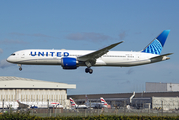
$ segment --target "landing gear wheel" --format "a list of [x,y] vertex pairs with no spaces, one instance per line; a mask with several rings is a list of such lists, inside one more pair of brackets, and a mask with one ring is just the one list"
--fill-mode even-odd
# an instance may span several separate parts
[[93,70],[91,69],[89,69],[89,73],[92,74],[93,72]]
[[85,71],[87,74],[89,72],[89,68],[86,68]]
[[21,71],[22,69],[20,66],[19,70]]
[[18,67],[19,65],[19,69],[21,72],[22,68],[22,65],[21,64],[17,64]]
[[94,71],[90,68],[86,68],[85,71],[87,73],[88,73],[92,74],[93,72]]

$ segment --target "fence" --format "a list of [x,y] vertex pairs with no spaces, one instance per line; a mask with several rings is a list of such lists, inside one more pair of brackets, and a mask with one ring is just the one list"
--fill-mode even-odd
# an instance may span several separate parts
[[179,102],[175,100],[167,102],[166,101],[165,99],[160,100],[156,99],[157,100],[153,100],[153,103],[148,103],[143,101],[137,102],[135,100],[134,104],[129,105],[128,106],[127,101],[119,102],[121,104],[117,105],[112,105],[112,108],[110,109],[105,108],[99,109],[90,108],[86,109],[71,109],[70,106],[61,108],[55,106],[51,107],[49,107],[49,102],[47,102],[46,107],[37,109],[28,107],[29,108],[24,108],[14,109],[13,106],[5,106],[4,104],[4,100],[2,103],[2,107],[0,111],[2,113],[6,112],[10,114],[13,113],[30,113],[30,115],[43,116],[41,117],[54,116],[87,116],[106,115],[117,115],[122,116],[120,115],[131,116],[133,115],[138,116],[178,116],[179,114]]
[[9,114],[16,113],[30,113],[30,115],[34,115],[43,117],[52,116],[56,117],[57,116],[88,116],[105,115],[115,115],[124,116],[122,115],[129,116],[164,116],[177,116],[179,115],[179,111],[176,109],[172,110],[154,109],[136,109],[132,108],[128,109],[127,108],[113,109],[101,108],[103,109],[60,109],[53,107],[55,108],[34,109],[36,108],[24,109],[15,109],[17,110],[10,108],[2,110],[1,110],[3,114],[3,111],[9,113]]
[[57,116],[89,116],[106,115],[115,115],[124,116],[122,115],[129,116],[134,116],[132,115],[139,116],[177,116],[179,115],[179,111],[175,110],[165,111],[161,109],[160,110],[146,109],[114,109],[57,109],[53,108],[55,109],[30,109],[25,111],[21,110],[17,111],[20,112],[30,112],[30,115],[42,116],[43,117],[52,116],[56,117]]

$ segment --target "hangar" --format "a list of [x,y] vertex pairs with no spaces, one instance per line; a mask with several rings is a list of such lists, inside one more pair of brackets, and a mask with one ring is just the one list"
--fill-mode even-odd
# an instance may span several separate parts
[[2,108],[2,102],[3,100],[6,106],[6,104],[10,104],[13,106],[17,105],[17,103],[16,101],[18,100],[22,102],[26,102],[47,103],[47,100],[49,100],[49,102],[58,102],[64,106],[62,107],[68,107],[66,106],[70,103],[69,102],[67,99],[67,89],[76,89],[76,85],[74,84],[70,84],[55,82],[51,82],[38,80],[23,78],[17,77],[1,76],[0,79],[0,108]]

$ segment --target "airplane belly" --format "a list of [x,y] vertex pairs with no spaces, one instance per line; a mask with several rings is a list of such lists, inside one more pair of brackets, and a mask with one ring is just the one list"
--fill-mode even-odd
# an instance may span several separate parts
[[121,59],[111,59],[103,61],[106,63],[106,66],[116,66],[125,67],[136,66],[140,65],[149,64],[151,63],[151,60],[150,59],[142,60],[129,60],[125,59],[127,60]]
[[125,67],[136,66],[140,65],[149,64],[151,63],[151,60],[147,59],[149,60],[145,60],[133,61],[123,62],[119,63],[120,65],[118,66]]

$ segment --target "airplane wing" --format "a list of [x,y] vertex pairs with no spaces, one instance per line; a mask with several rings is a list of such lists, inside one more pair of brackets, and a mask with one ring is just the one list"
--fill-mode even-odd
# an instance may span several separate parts
[[93,61],[95,63],[97,58],[98,58],[105,54],[111,49],[119,44],[123,42],[122,40],[121,42],[120,42],[113,44],[110,45],[106,47],[101,49],[88,54],[81,56],[76,59],[79,61],[84,61],[82,62]]

